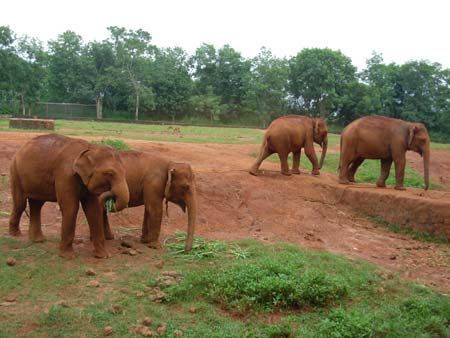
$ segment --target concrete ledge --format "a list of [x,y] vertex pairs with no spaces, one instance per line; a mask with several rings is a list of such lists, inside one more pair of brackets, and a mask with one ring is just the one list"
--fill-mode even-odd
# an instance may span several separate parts
[[35,129],[54,130],[55,128],[55,122],[54,120],[42,119],[20,118],[11,118],[9,121],[9,128],[30,129]]

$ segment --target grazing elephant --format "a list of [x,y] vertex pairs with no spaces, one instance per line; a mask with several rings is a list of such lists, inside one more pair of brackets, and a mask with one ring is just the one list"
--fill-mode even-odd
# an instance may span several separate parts
[[[120,153],[120,158],[126,170],[126,178],[130,194],[129,208],[144,205],[145,209],[142,227],[142,234],[141,241],[144,243],[149,243],[149,246],[155,248],[159,247],[159,239],[163,210],[163,200],[166,199],[166,208],[168,200],[180,206],[183,211],[188,211],[188,224],[187,237],[185,245],[185,250],[190,251],[192,247],[195,227],[196,215],[196,192],[194,174],[189,164],[171,162],[167,160],[147,153],[134,151],[125,151]],[[106,238],[110,240],[114,238],[110,229],[106,211],[104,211],[104,222]]]
[[9,233],[15,237],[21,234],[19,226],[21,216],[28,200],[30,211],[29,237],[31,241],[40,242],[45,240],[41,227],[41,208],[46,201],[58,202],[62,215],[62,233],[60,247],[60,255],[64,257],[74,257],[72,245],[75,233],[76,221],[80,202],[87,218],[94,247],[94,257],[105,258],[109,256],[105,248],[105,240],[102,219],[102,206],[106,199],[111,197],[115,198],[116,209],[126,208],[129,201],[129,191],[126,183],[124,168],[115,150],[109,147],[92,144],[86,141],[54,134],[35,137],[20,148],[15,155],[10,168],[11,186],[13,207],[9,223]]
[[[264,136],[263,142],[257,159],[250,169],[249,173],[256,176],[258,173],[258,169],[262,162],[270,155],[274,153],[278,153],[281,163],[281,173],[285,175],[300,174],[299,168],[301,151],[302,147],[313,166],[312,175],[320,175],[319,169],[322,167],[327,150],[328,141],[327,134],[328,132],[326,122],[321,118],[315,118],[297,115],[287,115],[279,118],[273,121],[268,128]],[[320,163],[318,162],[314,148],[314,142],[318,144],[322,147],[322,153]],[[289,170],[288,161],[288,154],[293,152],[293,162],[292,171]]]
[[381,174],[377,182],[377,187],[385,187],[385,182],[389,175],[392,162],[395,163],[396,184],[394,189],[404,190],[403,184],[406,160],[404,155],[408,149],[418,153],[423,157],[425,190],[427,190],[429,185],[430,138],[426,127],[421,123],[414,123],[408,122],[398,119],[380,116],[368,116],[356,120],[349,124],[342,132],[340,146],[339,182],[343,184],[347,184],[355,181],[354,176],[356,171],[365,159],[381,159]]

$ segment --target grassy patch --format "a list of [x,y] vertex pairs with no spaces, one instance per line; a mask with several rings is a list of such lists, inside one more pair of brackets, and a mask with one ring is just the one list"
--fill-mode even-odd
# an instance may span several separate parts
[[96,144],[100,144],[109,146],[119,151],[121,151],[130,150],[130,146],[125,142],[121,140],[116,139],[112,139],[106,138],[107,139],[103,139],[100,141],[93,141],[92,143]]
[[[293,245],[282,244],[266,245],[250,240],[232,243],[196,239],[193,252],[186,254],[178,250],[185,237],[178,233],[168,245],[168,252],[148,251],[138,256],[116,255],[108,260],[79,258],[69,261],[59,258],[53,250],[48,250],[48,244],[32,245],[9,238],[0,238],[1,257],[14,256],[18,262],[13,268],[0,263],[0,299],[14,293],[18,295],[15,305],[0,308],[0,336],[77,336],[81,333],[87,336],[101,336],[105,326],[112,326],[115,337],[136,337],[135,328],[145,316],[152,319],[149,329],[155,332],[160,324],[165,323],[167,337],[172,337],[176,330],[181,330],[184,337],[315,337],[414,336],[441,337],[449,335],[448,315],[450,304],[449,298],[422,287],[414,286],[395,277],[388,279],[376,271],[374,266],[327,253],[304,251]],[[155,290],[164,270],[177,272],[183,278],[170,286],[159,286],[167,296],[159,303],[149,299],[148,294]],[[96,276],[87,276],[85,270],[94,265]],[[155,268],[155,259],[165,262],[163,270]],[[101,284],[98,288],[86,286],[95,278]],[[275,324],[268,318],[273,311],[277,317]]]

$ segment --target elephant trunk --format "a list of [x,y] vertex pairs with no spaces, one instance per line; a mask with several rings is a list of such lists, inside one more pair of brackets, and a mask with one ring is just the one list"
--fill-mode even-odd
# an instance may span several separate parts
[[328,142],[328,140],[326,136],[322,143],[322,152],[320,160],[319,167],[321,169],[323,165],[327,150]]
[[187,209],[188,213],[188,223],[187,236],[185,246],[185,251],[188,252],[192,249],[194,236],[197,209],[196,198],[196,191],[194,185],[192,185],[190,191],[187,195],[186,200]]
[[424,173],[424,178],[425,190],[428,190],[429,186],[429,167],[430,157],[430,153],[429,144],[423,152],[422,157],[423,155]]
[[129,191],[128,186],[125,180],[123,181],[117,182],[112,185],[112,189],[101,194],[99,198],[100,205],[104,207],[106,201],[111,198],[115,198],[114,211],[120,211],[127,207],[129,202]]

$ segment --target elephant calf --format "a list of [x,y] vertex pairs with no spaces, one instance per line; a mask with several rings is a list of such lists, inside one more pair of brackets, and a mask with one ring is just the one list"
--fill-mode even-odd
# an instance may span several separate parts
[[[315,118],[297,115],[287,115],[272,121],[265,134],[258,157],[250,169],[249,173],[256,176],[260,165],[267,157],[274,153],[278,153],[281,164],[281,173],[285,175],[300,174],[299,168],[301,151],[302,147],[313,166],[312,175],[320,175],[319,169],[322,167],[327,150],[328,141],[327,134],[328,133],[327,126],[324,120],[320,118]],[[314,142],[318,144],[322,147],[322,153],[320,163],[318,162],[314,148]],[[291,151],[293,154],[293,164],[291,172],[287,161],[288,156]]]
[[368,116],[356,120],[349,124],[343,131],[341,135],[340,148],[339,181],[342,184],[347,184],[355,181],[354,176],[358,167],[362,164],[365,159],[381,159],[381,174],[377,183],[377,187],[385,187],[385,182],[389,175],[392,162],[395,162],[395,168],[396,182],[395,189],[404,190],[403,184],[406,161],[405,154],[408,149],[418,153],[423,157],[425,190],[429,187],[430,138],[426,127],[421,123],[414,123],[408,122],[398,119],[380,116]]
[[[120,158],[126,170],[126,179],[130,193],[129,207],[133,207],[144,205],[145,209],[142,227],[142,234],[141,241],[155,248],[159,246],[159,239],[163,210],[163,200],[172,202],[180,206],[184,212],[188,210],[188,222],[187,239],[185,245],[185,250],[188,251],[192,248],[196,216],[196,192],[194,176],[192,169],[189,164],[171,162],[167,160],[147,153],[134,151],[125,151],[120,153]],[[106,211],[104,211],[104,217],[105,237],[108,239],[113,239],[113,235],[110,229]]]

